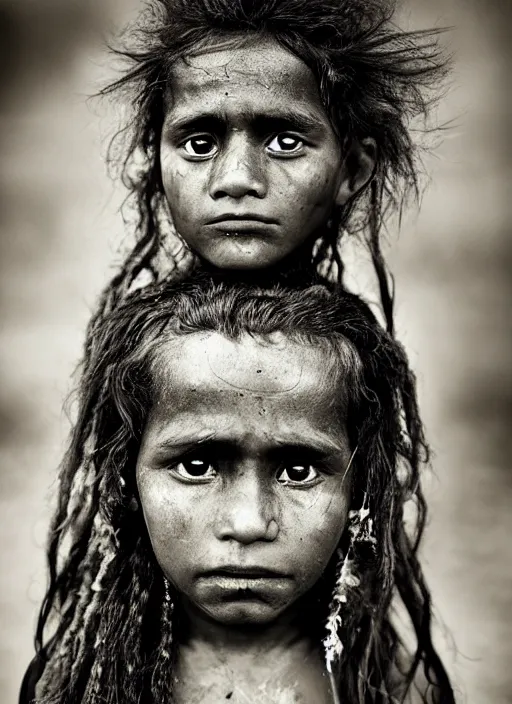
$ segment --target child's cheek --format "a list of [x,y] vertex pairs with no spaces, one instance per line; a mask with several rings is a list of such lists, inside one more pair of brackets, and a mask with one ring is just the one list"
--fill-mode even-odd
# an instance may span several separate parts
[[332,177],[325,175],[324,171],[313,172],[311,175],[311,187],[309,191],[309,204],[315,208],[331,208],[334,201],[336,186],[336,180]]
[[340,540],[347,522],[348,510],[348,497],[345,491],[327,481],[328,486],[321,485],[317,488],[317,492],[312,491],[306,502],[304,500],[300,519],[301,533],[297,538],[304,556],[304,567],[308,573],[308,580],[316,581],[326,567]]
[[193,513],[191,503],[183,492],[173,490],[173,482],[168,477],[160,475],[141,479],[139,483],[139,493],[146,523],[153,548],[159,561],[169,558],[178,546],[183,546],[185,551],[190,545],[195,543]]

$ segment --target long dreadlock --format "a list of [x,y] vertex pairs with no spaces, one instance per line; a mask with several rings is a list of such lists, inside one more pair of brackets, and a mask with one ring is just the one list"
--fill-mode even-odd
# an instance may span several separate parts
[[[344,233],[360,235],[367,244],[378,281],[382,307],[388,330],[393,332],[393,289],[381,248],[381,237],[387,214],[400,211],[407,195],[418,192],[418,148],[411,136],[411,122],[428,116],[447,70],[447,59],[437,41],[440,30],[400,31],[392,21],[396,0],[148,0],[145,11],[128,33],[125,48],[115,50],[131,64],[124,75],[102,93],[128,92],[133,112],[118,136],[128,139],[123,158],[115,159],[111,151],[111,162],[122,164],[122,176],[138,215],[137,244],[107,288],[89,333],[91,339],[97,321],[122,297],[142,270],[158,281],[172,269],[178,277],[195,265],[192,257],[172,254],[180,246],[169,220],[162,182],[159,149],[166,107],[165,94],[175,61],[232,33],[271,36],[310,67],[318,81],[322,101],[342,144],[348,145],[371,136],[377,143],[377,160],[371,184],[336,212],[311,253],[311,268],[329,272],[342,280],[344,270],[339,246]],[[168,254],[160,256],[166,246]]]
[[[432,643],[430,596],[416,554],[427,516],[419,473],[428,456],[416,400],[414,379],[401,346],[380,326],[369,309],[358,297],[330,284],[293,287],[254,288],[240,283],[219,283],[209,278],[193,277],[177,284],[166,281],[133,292],[124,302],[105,315],[96,328],[96,340],[80,381],[78,417],[61,473],[59,502],[52,526],[49,548],[50,582],[38,623],[36,646],[46,665],[39,687],[41,704],[127,704],[172,702],[172,669],[175,656],[172,639],[172,608],[140,511],[131,511],[130,496],[136,495],[135,466],[142,434],[152,400],[152,371],[156,348],[174,336],[213,330],[235,340],[245,333],[264,336],[279,331],[304,344],[326,344],[336,360],[341,348],[353,350],[357,365],[341,379],[347,399],[347,427],[354,465],[350,520],[339,546],[340,559],[331,579],[326,577],[319,609],[328,630],[322,634],[327,666],[337,697],[352,704],[389,704],[405,697],[420,667],[431,684],[430,702],[454,703],[450,682]],[[409,665],[403,663],[401,635],[391,620],[391,607],[401,600],[415,634],[416,648]],[[403,509],[407,500],[416,502],[416,520],[406,526]]]

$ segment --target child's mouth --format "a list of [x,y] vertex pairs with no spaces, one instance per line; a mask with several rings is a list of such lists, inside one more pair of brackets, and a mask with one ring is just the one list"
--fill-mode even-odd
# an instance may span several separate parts
[[264,569],[248,569],[247,571],[237,568],[229,568],[220,570],[202,573],[199,578],[202,582],[210,585],[216,590],[235,593],[241,598],[245,595],[249,598],[253,597],[257,593],[280,590],[286,587],[286,583],[290,581],[290,578],[283,574]]
[[241,236],[245,237],[254,236],[267,236],[271,234],[271,225],[264,223],[258,223],[255,221],[230,221],[217,224],[214,226],[215,230],[222,233],[225,236],[232,237]]
[[207,224],[207,228],[227,237],[236,237],[265,236],[271,235],[278,222],[272,219],[264,217],[258,217],[250,215],[242,216],[225,216],[221,218],[216,218]]

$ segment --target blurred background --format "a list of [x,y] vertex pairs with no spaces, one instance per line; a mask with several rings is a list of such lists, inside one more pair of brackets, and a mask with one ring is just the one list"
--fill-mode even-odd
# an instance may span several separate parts
[[[398,334],[405,344],[418,375],[423,413],[434,452],[434,472],[428,482],[431,517],[422,555],[437,607],[439,646],[457,686],[458,701],[474,704],[512,703],[512,475],[510,466],[512,345],[509,312],[512,301],[510,219],[512,215],[511,90],[512,51],[508,36],[512,7],[497,0],[407,0],[401,22],[410,27],[453,26],[445,41],[457,57],[452,85],[439,110],[438,120],[456,120],[443,142],[425,162],[431,181],[423,196],[420,213],[410,210],[399,237],[390,233],[389,254],[397,282]],[[72,388],[71,376],[80,355],[85,326],[98,295],[119,260],[127,237],[118,211],[124,192],[108,177],[103,155],[116,126],[117,112],[106,103],[89,99],[112,73],[112,60],[105,54],[104,43],[136,10],[140,0],[0,0],[0,636],[0,702],[16,702],[20,679],[30,659],[37,609],[45,588],[44,542],[55,489],[55,477],[69,427],[63,404]],[[359,278],[365,285],[367,275],[363,261]]]

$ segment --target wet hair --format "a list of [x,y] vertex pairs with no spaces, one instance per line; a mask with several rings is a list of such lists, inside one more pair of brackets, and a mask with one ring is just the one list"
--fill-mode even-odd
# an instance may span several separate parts
[[112,163],[122,164],[122,176],[137,213],[137,243],[106,291],[97,317],[123,297],[141,271],[157,280],[174,268],[177,276],[194,267],[194,258],[186,255],[170,225],[162,181],[159,150],[173,65],[182,57],[231,41],[239,45],[242,33],[248,38],[271,37],[305,63],[317,79],[321,98],[343,149],[370,136],[377,144],[376,166],[370,183],[352,198],[347,205],[337,209],[316,243],[309,243],[311,266],[342,279],[343,265],[339,247],[343,234],[358,234],[366,241],[377,277],[383,311],[389,332],[393,330],[393,289],[381,249],[381,237],[387,214],[400,211],[408,194],[418,193],[419,147],[413,139],[411,126],[429,114],[430,109],[439,97],[449,62],[438,41],[439,30],[401,31],[393,22],[395,0],[151,0],[125,39],[125,47],[116,51],[130,62],[125,74],[102,92],[106,93],[127,92],[132,108],[125,129],[120,130],[122,149],[117,139],[111,154]]
[[[173,602],[169,599],[161,570],[153,553],[141,510],[133,511],[133,497],[137,495],[135,467],[144,426],[155,395],[155,368],[159,346],[173,337],[212,330],[234,340],[245,334],[265,336],[278,331],[303,344],[324,345],[340,360],[339,393],[347,396],[343,411],[351,448],[355,449],[348,525],[333,558],[333,569],[323,575],[317,612],[321,619],[318,644],[324,651],[327,669],[338,700],[358,704],[402,702],[420,670],[428,684],[422,701],[450,704],[454,699],[450,681],[432,643],[430,595],[416,554],[426,520],[426,505],[420,482],[421,467],[429,458],[415,396],[415,382],[402,347],[379,324],[365,302],[337,286],[315,284],[301,289],[277,285],[267,288],[190,277],[186,282],[153,284],[135,292],[103,318],[79,386],[78,415],[60,477],[58,504],[51,528],[48,553],[50,581],[37,626],[36,647],[45,666],[37,701],[46,704],[129,704],[172,701],[173,631]],[[397,604],[408,617],[415,646],[406,660],[404,636],[391,615]]]

